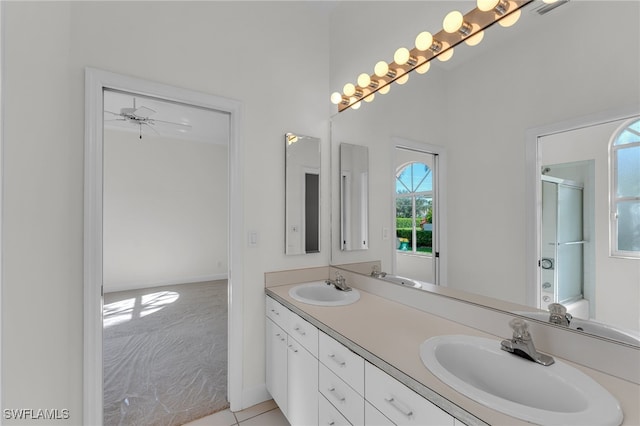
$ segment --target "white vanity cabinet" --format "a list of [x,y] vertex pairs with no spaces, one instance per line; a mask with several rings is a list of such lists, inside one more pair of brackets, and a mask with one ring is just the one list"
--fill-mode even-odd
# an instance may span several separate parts
[[369,402],[396,425],[445,426],[443,425],[454,426],[454,418],[444,411],[378,368],[367,362],[365,366],[365,397]]
[[318,330],[312,325],[271,298],[266,297],[266,385],[268,390],[276,403],[292,425],[318,425],[318,362],[317,358]]
[[372,364],[267,295],[266,300],[266,386],[283,413],[292,425],[346,426],[351,425],[380,426],[398,425],[435,426],[458,426],[462,425],[447,413],[391,376]]

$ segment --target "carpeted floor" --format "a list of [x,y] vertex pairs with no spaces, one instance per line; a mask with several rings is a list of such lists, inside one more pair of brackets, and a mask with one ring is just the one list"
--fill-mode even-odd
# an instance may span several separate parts
[[104,425],[116,425],[180,425],[229,407],[226,396],[227,376],[227,280],[171,286],[104,294],[103,366],[104,382]]

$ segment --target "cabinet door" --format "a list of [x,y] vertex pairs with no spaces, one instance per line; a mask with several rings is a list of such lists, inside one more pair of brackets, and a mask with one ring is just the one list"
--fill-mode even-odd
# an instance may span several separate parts
[[318,425],[318,360],[312,355],[300,344],[295,340],[289,336],[288,341],[288,372],[287,376],[288,380],[288,413],[287,418],[292,425]]
[[287,389],[287,336],[285,332],[267,317],[266,322],[266,386],[272,397],[285,416],[287,416],[287,404],[288,400]]

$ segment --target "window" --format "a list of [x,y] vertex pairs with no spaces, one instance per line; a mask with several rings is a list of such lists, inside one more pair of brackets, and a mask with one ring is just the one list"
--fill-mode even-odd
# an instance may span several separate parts
[[611,201],[611,250],[613,256],[640,258],[640,119],[634,119],[633,121],[625,123],[612,139],[610,148],[611,152],[611,180],[612,186],[610,195]]
[[420,162],[412,162],[400,168],[396,176],[396,224],[397,250],[428,255],[432,254],[432,230],[433,208],[433,173],[429,166]]

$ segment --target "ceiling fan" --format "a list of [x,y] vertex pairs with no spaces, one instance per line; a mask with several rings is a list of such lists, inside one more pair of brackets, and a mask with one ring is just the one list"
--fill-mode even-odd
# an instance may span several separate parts
[[155,127],[159,124],[161,125],[173,127],[175,131],[182,132],[187,132],[191,130],[192,126],[187,124],[176,122],[167,121],[150,118],[156,111],[150,108],[144,106],[136,107],[136,99],[133,98],[133,108],[121,108],[119,113],[105,110],[104,112],[112,115],[118,117],[104,121],[121,121],[130,123],[139,126],[139,138],[142,139],[142,127],[146,126],[152,130],[158,135],[161,135]]

